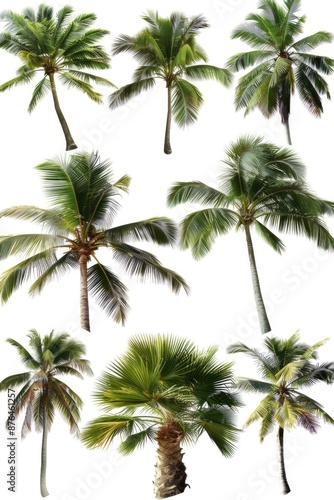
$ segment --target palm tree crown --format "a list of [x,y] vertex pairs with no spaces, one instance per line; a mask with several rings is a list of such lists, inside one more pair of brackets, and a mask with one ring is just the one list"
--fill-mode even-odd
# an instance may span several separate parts
[[[183,278],[174,272],[162,266],[155,256],[130,244],[127,240],[149,241],[162,245],[171,245],[175,242],[177,233],[176,225],[167,217],[158,217],[117,226],[112,226],[119,207],[117,197],[120,192],[128,190],[130,179],[127,175],[112,183],[110,165],[109,161],[101,161],[95,153],[77,153],[62,162],[51,160],[41,164],[36,167],[41,173],[46,186],[46,194],[51,203],[51,208],[45,209],[33,206],[17,206],[0,211],[0,217],[7,217],[39,224],[43,228],[43,233],[0,236],[0,258],[4,259],[12,255],[20,254],[26,256],[24,260],[4,272],[0,278],[0,297],[3,302],[7,301],[13,292],[34,273],[37,277],[31,286],[30,293],[40,292],[49,281],[74,268],[80,268],[81,290],[81,324],[83,329],[90,330],[88,300],[88,290],[92,293],[101,308],[111,315],[115,321],[124,323],[128,307],[126,287],[110,268],[102,264],[97,256],[98,249],[103,248],[110,249],[113,259],[127,272],[140,278],[151,277],[154,281],[167,283],[175,293],[184,288],[187,292],[188,288]],[[96,264],[87,266],[93,260]]]
[[142,446],[149,440],[158,443],[158,462],[156,467],[155,490],[157,498],[165,498],[183,492],[186,486],[185,467],[182,460],[181,442],[196,442],[203,433],[207,434],[224,456],[230,456],[233,451],[238,431],[234,424],[234,411],[240,404],[236,393],[233,389],[232,363],[219,363],[215,356],[217,348],[213,346],[203,351],[198,350],[192,341],[173,336],[160,335],[139,335],[131,338],[127,352],[111,364],[98,381],[98,389],[94,396],[95,400],[106,413],[92,421],[83,429],[82,436],[83,442],[89,447],[107,447],[118,435],[121,439],[120,452],[127,454]]
[[327,82],[320,74],[330,75],[334,68],[334,59],[324,56],[314,55],[309,52],[322,43],[332,42],[333,35],[325,31],[320,31],[312,35],[297,40],[297,36],[302,33],[306,17],[296,14],[300,6],[300,0],[284,0],[284,6],[279,5],[275,0],[261,0],[259,4],[260,13],[249,14],[246,19],[247,22],[233,30],[232,39],[239,39],[249,44],[255,50],[236,54],[228,60],[227,67],[234,72],[256,66],[241,78],[236,88],[235,97],[236,109],[245,108],[245,115],[256,107],[268,118],[278,111],[287,131],[289,144],[291,144],[289,121],[291,98],[296,88],[302,101],[313,115],[319,117],[323,111],[321,96],[325,95],[330,100],[330,94]]
[[242,228],[245,232],[256,304],[262,333],[270,332],[270,326],[262,297],[250,229],[254,227],[266,242],[276,251],[280,253],[284,250],[284,243],[268,226],[281,231],[303,235],[315,241],[319,247],[326,249],[334,249],[334,238],[329,234],[321,215],[333,215],[334,203],[322,200],[311,193],[307,187],[305,180],[305,167],[297,156],[292,150],[279,147],[271,143],[264,142],[262,138],[245,136],[240,138],[226,150],[227,158],[224,162],[225,166],[218,178],[218,189],[197,181],[175,183],[171,188],[168,195],[168,203],[171,207],[181,203],[194,202],[208,207],[185,216],[181,224],[181,243],[184,248],[191,248],[194,258],[200,259],[208,253],[217,236],[225,234],[233,228],[238,229]]
[[54,334],[53,331],[43,337],[35,330],[31,330],[28,335],[31,352],[11,337],[7,340],[17,351],[22,362],[29,371],[9,376],[0,382],[0,391],[10,389],[21,385],[21,390],[15,395],[15,410],[17,417],[25,411],[21,434],[23,439],[31,430],[33,422],[37,431],[42,431],[42,445],[40,483],[41,494],[44,498],[48,493],[46,482],[47,444],[47,436],[54,420],[57,409],[70,427],[71,432],[78,435],[79,431],[78,424],[80,417],[80,410],[83,404],[79,396],[58,377],[65,375],[71,375],[81,378],[83,374],[93,375],[89,363],[84,357],[85,353],[85,346],[80,342],[70,338],[69,334],[65,333]]
[[164,147],[164,152],[169,155],[172,151],[170,141],[170,130],[172,115],[178,125],[184,126],[193,122],[197,119],[199,109],[203,101],[202,92],[187,79],[215,79],[227,87],[231,82],[231,73],[226,69],[206,64],[195,64],[202,61],[207,62],[207,55],[197,42],[196,37],[202,29],[209,27],[208,22],[202,14],[189,18],[178,12],[173,12],[169,18],[161,18],[157,12],[149,11],[143,17],[149,26],[134,36],[121,35],[117,38],[113,46],[113,55],[123,52],[131,52],[141,65],[134,72],[133,82],[120,88],[110,95],[109,100],[111,109],[116,108],[144,90],[148,90],[154,86],[157,78],[164,81],[167,91],[167,116]]
[[3,14],[7,30],[1,33],[0,42],[0,47],[19,57],[24,64],[18,69],[16,77],[0,85],[0,91],[4,91],[20,84],[30,83],[40,71],[43,76],[35,87],[28,109],[30,113],[50,89],[51,91],[56,112],[64,133],[66,141],[66,151],[77,147],[72,137],[68,126],[60,107],[56,86],[55,76],[58,75],[60,82],[70,88],[74,88],[83,92],[96,103],[102,103],[102,95],[94,90],[91,83],[114,86],[111,82],[106,79],[88,72],[83,71],[83,69],[93,70],[108,69],[110,65],[110,58],[103,48],[98,42],[110,32],[103,29],[90,28],[96,19],[96,15],[92,13],[79,15],[72,19],[73,7],[68,5],[61,8],[54,16],[52,7],[41,4],[35,13],[31,8],[25,9],[21,15],[9,10]]
[[298,331],[286,340],[273,337],[264,339],[265,352],[255,348],[251,348],[242,343],[231,344],[228,348],[229,353],[243,353],[251,357],[255,362],[264,380],[258,380],[243,377],[238,379],[238,387],[246,391],[265,394],[264,398],[246,421],[246,426],[261,419],[260,438],[261,442],[277,424],[279,428],[278,434],[280,449],[280,458],[284,493],[289,493],[290,489],[286,477],[284,462],[283,446],[284,428],[289,430],[299,425],[314,434],[318,429],[320,417],[327,423],[334,424],[334,419],[328,415],[321,405],[310,397],[301,392],[304,388],[308,388],[319,382],[333,383],[334,379],[334,361],[319,363],[317,349],[324,345],[328,339],[309,345],[301,341]]

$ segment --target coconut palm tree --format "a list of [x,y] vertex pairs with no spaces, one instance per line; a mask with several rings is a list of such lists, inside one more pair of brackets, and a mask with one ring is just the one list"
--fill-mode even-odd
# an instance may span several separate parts
[[[26,258],[3,273],[0,278],[0,299],[5,303],[17,288],[35,273],[35,279],[30,288],[30,294],[41,292],[43,288],[51,279],[61,277],[65,272],[75,268],[80,269],[80,284],[81,324],[84,329],[90,331],[88,292],[92,293],[101,308],[116,321],[124,323],[128,307],[127,298],[127,288],[110,268],[102,264],[97,255],[98,249],[111,249],[110,255],[127,273],[142,278],[151,277],[154,281],[167,283],[175,293],[182,288],[188,291],[187,284],[178,274],[164,267],[154,255],[131,244],[127,240],[144,240],[163,245],[172,245],[176,238],[177,228],[171,220],[165,217],[156,217],[113,227],[114,220],[120,206],[117,199],[120,192],[128,190],[130,179],[127,175],[111,183],[110,161],[101,161],[95,153],[77,153],[62,161],[50,160],[37,166],[46,187],[46,195],[50,202],[50,208],[45,209],[34,206],[16,206],[0,211],[0,217],[7,217],[39,224],[43,231],[38,233],[0,236],[0,259],[5,259],[10,256],[20,254]],[[94,265],[88,266],[93,259]]]
[[122,454],[129,454],[149,441],[157,443],[157,461],[154,485],[156,498],[167,498],[183,492],[186,487],[186,469],[183,462],[182,443],[196,442],[202,434],[206,433],[224,456],[229,457],[233,452],[239,430],[234,425],[235,410],[240,404],[237,394],[233,389],[232,363],[220,363],[216,358],[217,347],[213,346],[201,351],[190,340],[170,335],[138,335],[130,338],[126,353],[110,364],[107,371],[103,372],[98,381],[94,399],[105,413],[87,424],[82,431],[82,439],[87,448],[106,447],[118,436],[122,440],[119,449]]
[[279,454],[284,495],[291,491],[287,479],[284,458],[284,431],[300,426],[312,433],[318,432],[320,418],[329,423],[334,424],[334,419],[327,414],[321,404],[302,392],[304,388],[308,388],[319,382],[333,383],[334,377],[334,361],[319,363],[317,349],[324,345],[329,339],[322,340],[312,345],[308,345],[300,340],[300,333],[296,332],[286,340],[273,337],[264,339],[265,352],[255,348],[251,348],[242,343],[235,343],[227,347],[228,353],[243,353],[251,357],[255,362],[264,380],[258,380],[242,377],[238,379],[238,388],[250,392],[260,393],[265,395],[258,406],[246,421],[245,427],[258,420],[261,420],[260,437],[260,442],[278,425],[278,432]]
[[334,204],[316,197],[307,187],[304,176],[305,167],[297,156],[291,149],[278,147],[274,144],[265,142],[262,138],[245,136],[240,138],[226,149],[227,158],[224,162],[225,166],[218,177],[218,188],[214,188],[198,181],[176,183],[169,189],[168,202],[170,206],[191,202],[202,204],[206,207],[188,215],[181,221],[181,243],[184,249],[191,248],[194,258],[199,259],[208,253],[217,236],[222,235],[233,229],[243,229],[245,233],[255,300],[262,334],[271,330],[262,295],[250,228],[254,227],[266,242],[280,254],[284,249],[283,242],[268,226],[278,230],[305,236],[316,242],[319,247],[326,249],[334,249],[334,239],[329,233],[321,216],[333,214]]
[[83,71],[83,69],[93,70],[108,69],[110,65],[110,58],[99,42],[109,31],[102,29],[91,28],[96,19],[96,15],[92,13],[79,15],[73,18],[73,7],[66,5],[59,10],[54,16],[53,8],[41,3],[36,11],[28,7],[20,14],[10,11],[4,12],[3,17],[6,23],[6,31],[2,32],[0,38],[0,47],[20,58],[23,64],[17,71],[17,76],[10,80],[0,85],[0,91],[4,91],[20,84],[29,84],[39,72],[43,77],[36,85],[28,108],[29,112],[33,111],[41,99],[51,90],[54,106],[66,140],[66,150],[71,150],[77,148],[60,106],[56,85],[56,74],[60,82],[70,88],[74,88],[83,92],[91,99],[98,103],[102,103],[102,95],[93,89],[92,83],[115,87],[109,80],[93,74]]
[[167,90],[167,116],[165,132],[164,153],[171,154],[170,135],[172,115],[178,125],[183,126],[193,123],[197,119],[199,110],[203,100],[202,94],[196,86],[191,83],[188,79],[214,79],[227,87],[232,81],[232,74],[226,69],[198,62],[208,62],[207,54],[198,44],[196,38],[202,29],[210,27],[204,15],[197,15],[190,18],[179,12],[173,12],[169,18],[161,18],[158,13],[150,10],[142,18],[149,25],[134,36],[130,36],[121,34],[114,43],[112,53],[114,55],[124,52],[131,52],[140,65],[133,74],[133,82],[121,87],[110,95],[109,100],[110,109],[114,109],[145,90],[152,88],[159,79],[163,81]]
[[47,444],[48,434],[54,421],[56,411],[58,411],[69,425],[72,433],[78,436],[79,432],[78,423],[80,419],[80,410],[83,404],[79,396],[66,384],[58,376],[72,375],[83,379],[83,374],[93,375],[89,363],[84,357],[85,353],[85,346],[80,342],[72,338],[66,333],[51,333],[43,337],[34,329],[28,334],[30,351],[14,339],[8,337],[7,342],[15,348],[22,362],[28,371],[8,376],[0,382],[0,391],[11,389],[21,386],[20,390],[15,396],[15,410],[16,416],[24,413],[21,435],[23,439],[31,431],[33,422],[36,430],[42,432],[41,462],[40,477],[40,490],[43,497],[49,495],[46,482],[47,460]]
[[329,75],[333,73],[334,65],[334,59],[325,56],[315,55],[309,52],[316,48],[322,43],[331,43],[334,35],[325,31],[320,31],[300,39],[296,39],[302,32],[306,17],[296,15],[301,3],[300,0],[283,0],[283,6],[272,0],[260,0],[259,5],[260,13],[251,13],[246,18],[246,22],[232,31],[232,39],[239,39],[250,45],[253,50],[236,54],[228,60],[227,66],[233,73],[254,66],[250,71],[240,78],[235,91],[235,105],[237,110],[245,108],[245,116],[256,107],[268,118],[278,111],[285,126],[289,144],[291,144],[289,121],[291,106],[291,98],[296,88],[303,103],[313,116],[320,117],[323,111],[321,96],[325,95],[330,100],[330,94],[328,84],[322,75]]

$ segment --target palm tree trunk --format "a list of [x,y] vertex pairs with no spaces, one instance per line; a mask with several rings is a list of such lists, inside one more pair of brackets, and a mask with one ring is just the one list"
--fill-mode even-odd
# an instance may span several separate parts
[[247,245],[250,264],[251,274],[254,294],[257,311],[260,325],[261,333],[264,334],[270,332],[271,328],[265,307],[260,286],[259,278],[256,263],[253,245],[250,232],[250,228],[249,224],[245,224],[245,229]]
[[48,423],[47,410],[44,402],[43,413],[43,418],[42,441],[41,458],[40,481],[40,488],[41,496],[44,497],[48,496],[49,494],[46,483],[46,479],[47,457],[47,445],[48,427]]
[[291,491],[288,483],[285,469],[284,456],[284,428],[280,427],[279,428],[278,432],[279,450],[280,463],[281,473],[281,477],[283,485],[283,494],[287,494]]
[[292,145],[292,143],[290,131],[289,118],[285,121],[285,123],[284,124],[286,128],[288,143],[290,145]]
[[187,486],[186,481],[186,469],[183,463],[183,455],[180,443],[183,437],[183,432],[177,422],[173,421],[168,421],[159,428],[156,439],[158,443],[157,460],[154,485],[155,489],[155,495],[157,499],[167,498],[183,492]]
[[89,306],[88,297],[88,290],[87,271],[87,267],[88,257],[86,253],[82,252],[79,257],[80,275],[80,310],[81,328],[90,332]]
[[66,141],[66,151],[78,148],[73,139],[70,131],[64,116],[61,110],[59,103],[54,77],[54,73],[50,72],[48,76],[49,76],[51,88],[54,104],[55,109],[65,137]]
[[165,133],[164,148],[164,153],[167,154],[171,154],[172,152],[170,141],[171,121],[172,114],[171,111],[171,85],[167,85],[167,116]]

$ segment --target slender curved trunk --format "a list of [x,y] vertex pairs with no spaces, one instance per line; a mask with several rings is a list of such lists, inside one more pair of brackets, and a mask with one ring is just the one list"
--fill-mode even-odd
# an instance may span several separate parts
[[167,498],[183,492],[188,485],[186,483],[186,469],[183,463],[183,455],[180,443],[184,435],[182,430],[177,422],[173,421],[169,421],[161,425],[157,433],[156,439],[158,444],[157,457],[154,486],[155,490],[155,495],[157,499]]
[[61,110],[59,103],[55,82],[54,73],[49,73],[48,77],[49,76],[51,88],[54,104],[55,109],[60,123],[66,140],[66,151],[72,150],[78,148],[74,141],[64,116]]
[[42,440],[41,458],[40,481],[40,488],[41,496],[44,497],[48,496],[49,494],[46,483],[46,479],[47,457],[47,448],[48,426],[48,419],[46,406],[44,404],[43,411],[43,417]]
[[171,107],[171,85],[167,85],[167,116],[165,133],[164,148],[164,153],[167,154],[171,154],[172,152],[170,141],[171,121],[172,116]]
[[252,279],[253,289],[255,300],[259,321],[261,332],[263,334],[270,332],[271,328],[267,314],[262,295],[256,263],[253,245],[250,232],[250,228],[249,224],[245,224],[245,229],[247,245],[248,252]]
[[290,131],[289,118],[284,122],[286,123],[284,123],[286,130],[288,142],[289,145],[292,145],[292,143]]
[[281,477],[283,485],[283,494],[287,494],[291,491],[288,483],[285,469],[284,454],[284,428],[280,427],[279,428],[278,433],[279,449],[280,465],[281,473]]
[[80,275],[80,310],[81,328],[82,328],[90,332],[89,306],[88,297],[88,290],[87,271],[87,267],[88,257],[86,253],[82,252],[79,257]]

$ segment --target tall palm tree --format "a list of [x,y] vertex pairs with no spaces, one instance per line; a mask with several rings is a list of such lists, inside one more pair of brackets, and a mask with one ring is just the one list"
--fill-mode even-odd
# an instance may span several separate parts
[[290,493],[290,487],[287,480],[284,459],[284,431],[292,429],[298,425],[313,433],[318,432],[320,418],[329,423],[334,424],[334,419],[323,409],[322,405],[301,391],[319,382],[333,383],[334,377],[334,361],[319,363],[317,349],[324,345],[328,338],[311,345],[301,342],[298,331],[286,340],[273,337],[264,339],[265,351],[249,347],[242,343],[235,343],[227,347],[228,353],[243,353],[251,357],[255,362],[264,380],[258,380],[243,377],[238,379],[238,387],[246,391],[264,394],[265,396],[247,420],[245,426],[261,419],[260,442],[278,425],[278,432],[279,454],[284,495]]
[[320,31],[300,39],[296,37],[302,33],[306,17],[296,15],[301,3],[300,0],[283,0],[283,7],[273,0],[260,0],[259,5],[260,13],[251,13],[246,18],[246,22],[232,31],[232,39],[239,39],[250,45],[254,50],[236,54],[228,60],[227,67],[234,72],[256,66],[240,78],[235,93],[235,105],[237,110],[245,107],[245,116],[256,107],[268,118],[278,111],[281,117],[281,121],[285,125],[289,144],[291,144],[289,121],[291,105],[291,98],[296,88],[302,101],[314,116],[320,117],[323,110],[321,96],[325,95],[330,100],[330,94],[328,84],[321,74],[328,75],[332,74],[334,67],[334,59],[325,56],[315,55],[309,52],[318,47],[322,43],[331,43],[334,35],[325,31]]
[[0,47],[20,58],[23,64],[17,71],[17,76],[10,80],[0,85],[0,91],[4,91],[20,84],[29,84],[38,73],[42,73],[42,78],[36,85],[28,108],[28,112],[32,112],[41,99],[51,90],[54,106],[66,140],[66,150],[71,150],[77,148],[60,106],[56,86],[56,75],[58,75],[60,82],[68,87],[80,90],[97,103],[102,103],[102,95],[93,89],[91,83],[114,86],[109,80],[93,74],[83,71],[83,69],[93,70],[108,69],[110,65],[110,58],[99,42],[109,31],[102,29],[91,28],[96,19],[96,15],[92,13],[78,15],[72,19],[73,7],[68,5],[64,6],[54,15],[52,7],[41,3],[35,13],[32,8],[26,8],[21,15],[11,11],[4,12],[3,17],[6,22],[6,31],[2,32],[0,38]]
[[196,38],[202,29],[210,27],[204,15],[197,15],[190,18],[178,12],[173,12],[169,18],[161,18],[157,12],[149,11],[143,17],[148,26],[134,36],[120,35],[113,44],[113,55],[129,51],[140,64],[133,76],[133,82],[122,87],[111,94],[109,98],[110,108],[113,109],[145,90],[152,88],[158,78],[164,82],[167,90],[167,115],[164,145],[164,152],[169,155],[172,151],[170,141],[171,120],[173,116],[177,124],[183,127],[194,122],[197,118],[200,107],[203,101],[202,95],[198,88],[189,81],[189,79],[214,79],[227,87],[232,81],[232,74],[226,69],[206,64],[195,64],[199,62],[207,62],[208,58],[204,51],[198,44]]
[[[126,287],[113,271],[101,263],[97,255],[99,249],[110,249],[111,257],[127,272],[141,278],[151,277],[154,281],[167,283],[175,293],[184,288],[187,292],[188,288],[183,278],[174,272],[162,266],[158,259],[150,253],[132,245],[127,240],[144,240],[163,245],[172,245],[176,238],[177,228],[171,220],[165,217],[157,217],[117,226],[112,226],[120,205],[117,200],[119,193],[128,189],[130,178],[126,175],[114,182],[110,180],[111,176],[110,161],[101,161],[95,153],[78,153],[63,161],[50,160],[35,167],[41,172],[46,188],[46,195],[50,202],[50,208],[45,209],[34,206],[16,206],[0,211],[0,217],[7,217],[39,224],[44,232],[38,233],[0,236],[0,259],[5,259],[10,256],[20,254],[26,258],[3,273],[0,278],[0,299],[5,303],[14,291],[34,273],[36,278],[30,288],[30,293],[40,292],[51,279],[62,276],[65,272],[77,267],[80,271],[80,282],[81,326],[90,332],[88,290],[95,297],[100,307],[116,321],[124,323],[128,307]],[[89,266],[91,260],[95,261],[95,265]]]
[[185,442],[196,442],[203,433],[207,434],[223,455],[229,457],[233,452],[239,430],[234,426],[234,416],[236,408],[240,405],[237,394],[233,389],[232,363],[220,363],[216,358],[217,347],[212,346],[205,350],[199,351],[192,341],[170,335],[158,335],[138,335],[130,338],[127,352],[111,364],[99,379],[94,399],[105,413],[87,424],[82,431],[82,439],[87,447],[106,447],[117,437],[121,437],[120,453],[129,454],[149,441],[157,443],[157,461],[154,485],[156,498],[166,498],[183,492],[186,486],[186,469],[182,459],[183,455],[181,445]]
[[33,422],[36,430],[42,432],[41,462],[40,477],[40,490],[43,497],[49,495],[46,482],[47,460],[47,444],[48,434],[54,421],[55,414],[57,410],[68,424],[72,433],[79,435],[78,423],[80,419],[80,410],[83,404],[79,396],[66,384],[58,376],[72,375],[83,379],[83,374],[93,375],[89,363],[84,357],[85,353],[85,346],[80,342],[72,338],[66,333],[55,334],[53,331],[43,337],[35,330],[31,330],[28,335],[31,352],[11,337],[6,340],[15,348],[22,362],[28,371],[8,376],[0,382],[0,391],[10,389],[21,385],[20,391],[15,395],[15,412],[17,416],[24,412],[24,417],[21,434],[23,439],[31,430]]
[[191,202],[202,204],[207,207],[186,216],[181,223],[181,243],[184,249],[191,248],[194,258],[199,259],[208,253],[217,236],[222,235],[233,229],[243,229],[245,233],[255,300],[262,334],[271,330],[262,295],[250,228],[254,227],[266,242],[280,254],[284,249],[284,245],[280,238],[269,229],[268,224],[280,231],[303,235],[316,242],[319,247],[326,249],[334,249],[334,238],[329,234],[321,215],[333,215],[334,203],[322,200],[310,192],[304,179],[304,166],[292,149],[280,148],[274,144],[265,142],[259,137],[246,137],[240,138],[226,150],[227,159],[218,179],[218,188],[214,188],[198,181],[175,183],[170,189],[167,202],[171,206]]

